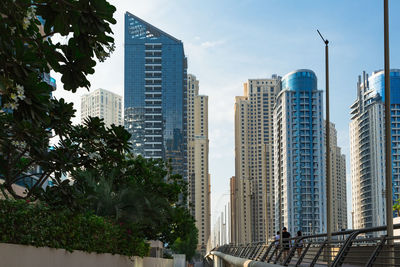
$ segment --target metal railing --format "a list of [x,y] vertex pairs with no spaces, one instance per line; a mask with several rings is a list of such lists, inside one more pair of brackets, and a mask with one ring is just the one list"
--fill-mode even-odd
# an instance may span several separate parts
[[[386,235],[386,226],[377,227],[344,231],[332,233],[332,239],[330,244],[327,243],[327,233],[291,238],[282,240],[282,248],[276,240],[269,243],[256,243],[237,245],[224,245],[216,248],[213,250],[232,256],[256,261],[279,264],[285,266],[326,266],[330,256],[331,266],[400,266],[400,236],[396,236],[389,238]],[[396,224],[393,229],[400,229],[400,224]],[[392,239],[395,242],[387,242]]]

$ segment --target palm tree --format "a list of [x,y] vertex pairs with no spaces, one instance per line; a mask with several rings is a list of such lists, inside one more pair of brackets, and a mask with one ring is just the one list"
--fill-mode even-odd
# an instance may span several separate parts
[[399,200],[398,198],[393,206],[393,211],[397,211],[397,214],[399,218],[400,216],[400,197]]

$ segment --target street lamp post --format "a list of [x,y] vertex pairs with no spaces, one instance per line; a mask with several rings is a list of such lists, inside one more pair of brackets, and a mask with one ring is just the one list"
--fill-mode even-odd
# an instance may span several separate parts
[[[384,67],[385,89],[385,157],[386,165],[385,169],[386,183],[385,189],[386,195],[386,212],[387,234],[389,247],[393,245],[393,239],[391,239],[393,236],[393,212],[392,207],[393,203],[392,194],[392,161],[391,154],[392,156],[391,145],[391,123],[390,100],[390,72],[389,49],[389,37],[388,4],[388,0],[384,0]],[[391,248],[390,250],[391,254],[390,256],[395,256]]]
[[328,267],[331,263],[331,235],[332,231],[331,222],[331,189],[330,156],[330,116],[329,109],[330,111],[329,104],[329,68],[328,47],[329,41],[323,38],[322,34],[317,30],[318,33],[323,41],[325,45],[325,64],[326,86],[326,124],[325,129],[326,135],[326,139],[325,143],[326,147],[326,214],[327,236],[327,254]]
[[282,216],[282,186],[281,167],[281,134],[282,136],[281,129],[281,122],[279,122],[278,125],[278,180],[279,178],[278,185],[279,190],[278,193],[279,202],[278,200],[279,213],[279,220],[278,224],[279,224],[278,228],[279,234],[279,247],[283,249],[283,237],[282,232],[283,227]]

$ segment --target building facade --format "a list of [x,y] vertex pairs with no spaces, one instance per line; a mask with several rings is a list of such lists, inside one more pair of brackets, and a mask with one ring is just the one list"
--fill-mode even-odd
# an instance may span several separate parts
[[244,96],[240,96],[236,97],[235,106],[235,177],[233,185],[232,208],[232,241],[236,243],[264,242],[274,237],[274,213],[273,174],[273,110],[275,103],[275,98],[280,90],[280,77],[273,75],[271,79],[250,79],[244,86]]
[[98,117],[104,120],[105,125],[108,127],[113,124],[118,125],[123,125],[122,118],[122,97],[116,94],[111,92],[104,89],[97,89],[92,92],[88,94],[81,96],[81,124],[89,117]]
[[186,180],[187,176],[187,86],[186,81],[187,73],[187,62],[184,52],[183,43],[179,40],[126,11],[125,18],[125,53],[124,57],[125,67],[124,94],[124,126],[131,134],[132,149],[134,153],[142,155],[146,158],[159,158],[168,161],[173,168],[174,173],[181,174]]
[[209,156],[208,121],[208,96],[199,95],[199,82],[194,75],[188,74],[187,81],[188,98],[187,103],[188,111],[187,109],[188,157],[188,168],[189,198],[189,204],[192,215],[195,219],[198,231],[198,244],[197,249],[203,257],[207,251],[207,244],[209,240],[211,223],[210,218],[211,213],[210,206],[210,184],[208,154]]
[[[241,160],[245,161],[247,149],[246,148],[248,134],[247,133],[247,128],[244,121],[243,123],[243,127],[238,128],[237,126],[242,125],[242,120],[245,121],[248,117],[249,102],[246,96],[236,96],[235,100],[235,162],[234,197],[234,201],[231,206],[236,208],[232,212],[233,215],[232,228],[233,243],[238,244],[243,244],[251,242],[250,201],[250,186],[248,178],[244,177],[249,171],[247,166],[241,164]],[[242,144],[242,136],[243,134],[244,144]],[[244,95],[248,95],[246,91]]]
[[331,160],[330,168],[331,177],[332,203],[332,232],[340,231],[343,229],[347,229],[348,226],[347,219],[346,178],[346,162],[345,155],[341,153],[341,148],[337,144],[337,131],[334,124],[330,122],[330,162]]
[[282,89],[277,96],[273,115],[274,125],[274,171],[275,207],[275,231],[285,226],[289,232],[294,233],[300,230],[305,234],[325,232],[326,228],[325,160],[323,108],[322,91],[317,89],[317,78],[314,72],[310,70],[296,70],[284,76],[281,85]]
[[229,214],[229,237],[230,243],[236,243],[236,230],[235,232],[236,226],[236,201],[236,188],[237,190],[235,176],[230,177],[230,200],[229,205],[230,203]]
[[[384,115],[385,111],[384,104],[385,99],[384,88],[384,71],[375,71],[370,78],[364,71],[363,77],[359,76],[357,86],[357,98],[351,107],[350,140],[351,170],[353,205],[353,214],[354,228],[361,228],[378,226],[386,224],[385,201],[385,128]],[[393,200],[399,199],[400,195],[400,70],[396,69],[390,70],[391,106],[392,173],[393,191]]]

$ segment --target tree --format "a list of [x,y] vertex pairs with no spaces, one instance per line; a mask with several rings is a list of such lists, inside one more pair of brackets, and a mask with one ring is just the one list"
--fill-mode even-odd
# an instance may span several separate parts
[[187,209],[177,208],[175,211],[175,215],[173,218],[173,223],[171,228],[173,228],[172,235],[175,236],[169,239],[176,240],[172,244],[171,249],[176,253],[181,254],[185,254],[187,259],[190,261],[195,255],[198,242],[198,230],[195,225],[195,222],[193,218],[189,213]]
[[[96,63],[95,59],[102,61],[114,50],[114,42],[110,25],[117,22],[112,18],[116,8],[104,0],[2,0],[0,4],[0,126],[2,130],[0,134],[0,177],[4,179],[4,184],[0,187],[5,195],[5,190],[15,198],[22,198],[13,191],[12,184],[33,177],[32,171],[35,166],[41,166],[43,170],[40,174],[36,174],[25,198],[32,196],[31,190],[41,186],[55,170],[66,171],[60,166],[68,166],[68,160],[75,164],[77,154],[70,151],[65,151],[65,146],[60,146],[50,151],[48,146],[50,138],[56,135],[61,136],[71,130],[70,122],[75,112],[71,104],[64,101],[50,98],[53,88],[43,80],[44,74],[49,73],[51,69],[61,74],[61,80],[64,85],[64,89],[74,92],[80,87],[91,87],[86,75],[93,74]],[[56,35],[69,42],[54,42],[49,37]],[[57,165],[45,166],[45,162],[51,162]]]
[[[63,210],[67,209],[75,213],[92,212],[119,222],[121,226],[137,233],[138,239],[159,239],[190,257],[197,243],[197,231],[185,203],[187,189],[185,183],[179,175],[173,175],[169,166],[159,160],[149,160],[132,155],[129,151],[129,134],[122,126],[105,127],[103,121],[97,118],[90,118],[82,125],[72,125],[71,120],[75,115],[74,106],[63,99],[50,98],[53,87],[44,81],[45,74],[52,70],[60,74],[65,89],[74,92],[80,87],[89,88],[88,75],[93,74],[96,61],[104,61],[115,48],[110,26],[116,22],[112,17],[116,9],[105,0],[1,0],[0,5],[0,167],[0,178],[5,181],[0,186],[4,196],[10,195],[15,198],[32,198],[49,204],[52,209]],[[26,185],[26,196],[17,195],[12,186],[30,179],[32,183]],[[53,187],[42,188],[50,177],[55,183]],[[73,182],[60,178],[67,173],[74,177]],[[49,148],[50,138],[57,138],[58,142]],[[58,35],[63,42],[57,42],[48,37]],[[39,166],[41,171],[34,171]]]
[[[189,260],[193,255],[197,244],[197,231],[194,221],[187,208],[187,184],[180,175],[172,174],[172,169],[161,160],[146,159],[140,156],[133,155],[129,150],[129,134],[124,128],[113,125],[109,128],[105,127],[104,122],[98,118],[88,118],[83,125],[69,126],[59,134],[60,139],[43,162],[45,170],[52,168],[55,174],[55,186],[44,189],[40,186],[30,190],[31,196],[47,203],[52,207],[58,210],[69,209],[78,213],[93,212],[99,216],[110,218],[120,223],[139,238],[147,240],[160,240],[170,246],[178,253],[186,253]],[[59,179],[61,170],[69,172],[74,182]]]
[[399,200],[398,198],[393,206],[393,211],[397,211],[398,217],[400,217],[400,197]]

